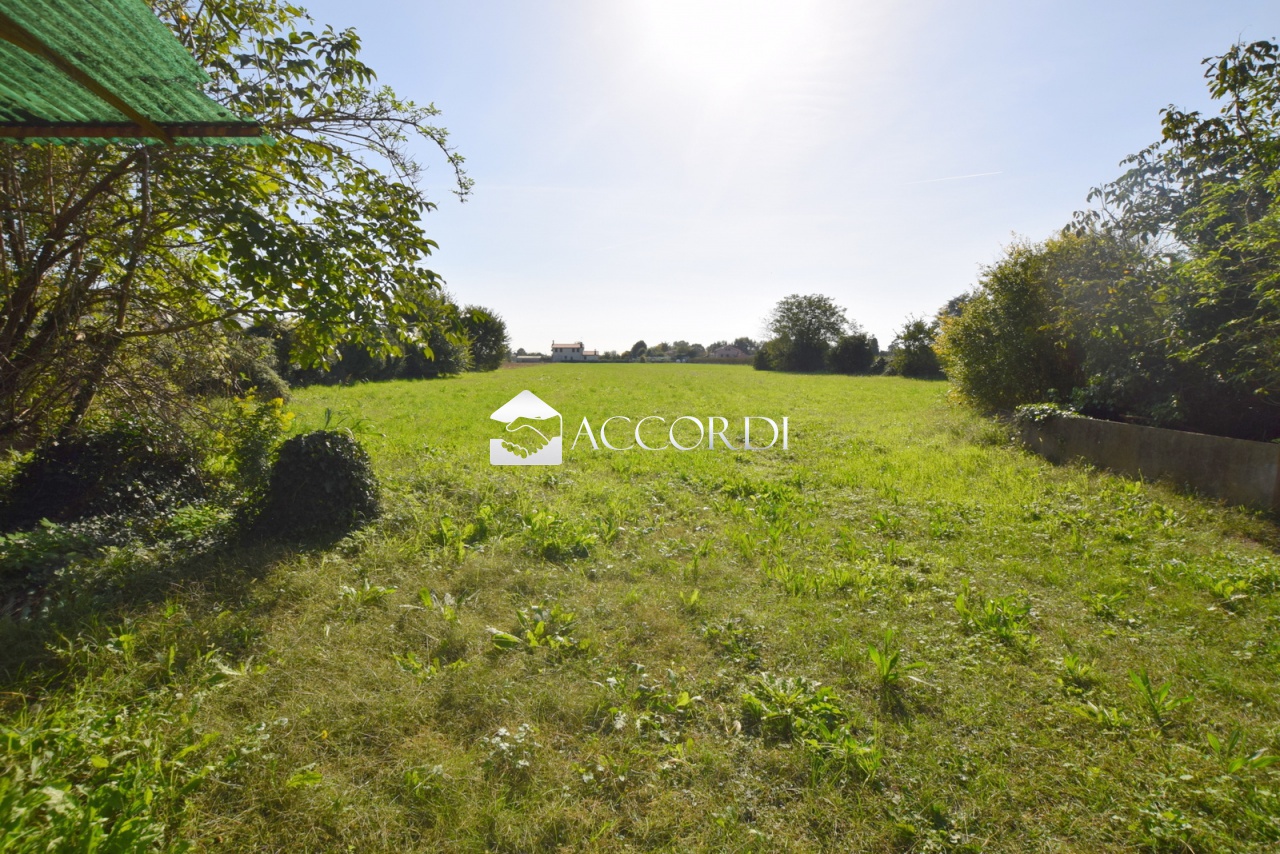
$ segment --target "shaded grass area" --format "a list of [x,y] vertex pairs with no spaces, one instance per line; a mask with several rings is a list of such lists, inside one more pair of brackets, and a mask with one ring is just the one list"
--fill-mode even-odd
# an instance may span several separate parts
[[[75,566],[46,616],[0,627],[10,767],[50,754],[72,798],[119,790],[103,809],[137,812],[142,846],[189,841],[199,850],[1269,851],[1280,837],[1276,771],[1258,751],[1278,752],[1276,686],[1280,655],[1276,525],[1265,518],[1078,467],[1055,468],[1011,445],[1002,429],[946,404],[946,385],[881,377],[789,376],[711,365],[541,365],[452,380],[303,390],[293,405],[301,428],[346,427],[369,448],[386,488],[387,515],[373,528],[313,550],[225,549],[195,557],[121,550]],[[725,415],[738,442],[743,414],[789,418],[789,451],[611,452],[569,447],[582,417]],[[563,467],[489,467],[490,412],[527,387],[564,414],[566,458]]]

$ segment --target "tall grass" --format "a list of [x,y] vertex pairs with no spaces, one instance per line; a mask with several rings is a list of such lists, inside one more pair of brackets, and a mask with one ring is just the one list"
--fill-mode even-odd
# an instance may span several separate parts
[[[877,377],[789,376],[713,365],[539,365],[444,381],[305,389],[292,405],[303,428],[341,422],[370,450],[387,492],[384,519],[330,548],[296,552],[235,550],[192,561],[142,553],[108,555],[68,573],[81,592],[44,616],[0,625],[6,788],[0,795],[4,825],[43,846],[94,809],[95,834],[135,833],[132,851],[190,843],[198,850],[1272,851],[1280,838],[1277,750],[1277,528],[1264,518],[1082,468],[1055,468],[1013,446],[1000,428],[946,403],[946,384]],[[657,452],[568,449],[579,422],[613,416],[788,416],[790,450]],[[489,413],[526,387],[561,411],[567,428],[564,466],[495,468],[488,465]],[[69,793],[80,813],[58,814],[48,788]]]

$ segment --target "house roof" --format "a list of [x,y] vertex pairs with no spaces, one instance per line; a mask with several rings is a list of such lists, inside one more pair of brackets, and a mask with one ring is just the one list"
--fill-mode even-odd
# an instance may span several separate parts
[[553,342],[552,347],[555,348],[583,348],[583,342],[579,341],[580,342],[558,343]]
[[237,144],[270,142],[256,123],[227,109],[203,93],[209,77],[164,23],[157,18],[143,0],[0,0],[0,141],[104,143],[137,140],[207,144]]

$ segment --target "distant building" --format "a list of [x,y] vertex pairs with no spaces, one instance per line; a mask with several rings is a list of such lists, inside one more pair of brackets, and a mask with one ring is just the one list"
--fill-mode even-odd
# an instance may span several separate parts
[[552,362],[563,362],[586,361],[583,342],[562,343],[552,343]]
[[714,349],[708,354],[711,358],[724,359],[738,359],[747,357],[749,354],[734,345],[727,345]]
[[592,362],[599,360],[599,354],[597,350],[591,350],[587,351],[583,351],[583,356],[585,361]]

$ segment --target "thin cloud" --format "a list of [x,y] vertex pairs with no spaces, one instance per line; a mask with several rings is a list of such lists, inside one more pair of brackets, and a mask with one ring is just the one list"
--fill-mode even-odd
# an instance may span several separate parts
[[911,185],[949,181],[988,176],[1002,174],[1002,170],[993,172],[975,173],[971,174],[930,179],[909,182],[905,185]]

